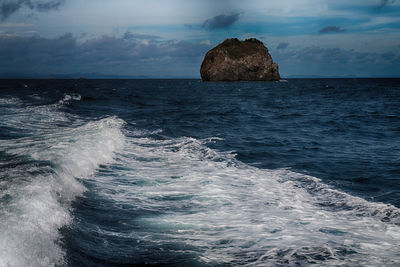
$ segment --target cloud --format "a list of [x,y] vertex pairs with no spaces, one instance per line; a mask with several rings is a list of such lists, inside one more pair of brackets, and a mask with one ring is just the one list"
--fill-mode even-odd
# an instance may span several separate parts
[[128,31],[126,32],[125,32],[122,38],[125,39],[155,39],[159,39],[162,37],[158,36],[145,34],[132,33]]
[[280,50],[281,49],[286,49],[290,44],[286,42],[281,42],[283,43],[279,43],[276,49]]
[[240,16],[240,13],[234,13],[230,15],[228,15],[222,14],[206,20],[203,22],[202,27],[206,29],[212,30],[220,28],[227,28],[234,24],[235,22],[239,20]]
[[35,26],[35,24],[21,23],[1,23],[0,26],[0,28],[20,28],[31,27]]
[[289,74],[312,75],[317,74],[323,76],[340,76],[353,75],[366,77],[377,76],[391,76],[396,77],[400,76],[400,54],[391,53],[383,53],[361,52],[338,48],[325,48],[318,46],[310,46],[299,49],[293,50],[277,50],[273,55],[274,60],[280,65],[280,71],[283,76]]
[[378,9],[382,8],[390,4],[395,2],[395,0],[381,0],[381,2],[379,6],[378,5]]
[[[39,36],[0,36],[0,73],[40,74],[101,73],[111,75],[160,77],[199,77],[199,69],[205,54],[210,48],[207,40],[202,43],[162,39],[156,36],[133,33],[129,32],[119,37],[107,35],[82,40],[71,34],[67,34],[54,38],[47,38]],[[397,49],[390,53],[382,53],[360,52],[338,48],[325,48],[317,46],[310,46],[299,49],[277,49],[273,54],[274,61],[278,62],[282,75],[298,74],[303,75],[317,74],[324,76],[353,74],[359,76],[400,76],[400,55]]]
[[3,20],[7,18],[11,15],[16,12],[20,9],[23,8],[27,8],[31,10],[34,10],[42,12],[46,12],[50,10],[58,9],[64,2],[64,0],[0,0],[0,19]]
[[106,35],[82,41],[69,33],[55,38],[46,38],[38,36],[23,37],[19,36],[0,36],[0,73],[50,74],[77,73],[88,73],[99,72],[114,75],[147,75],[153,77],[160,77],[171,75],[175,77],[199,77],[199,68],[204,55],[210,48],[207,43],[193,43],[185,41],[166,40],[155,36],[130,33],[126,33],[120,37]]
[[389,1],[390,0],[381,0],[381,2],[380,6],[382,7],[387,5]]
[[392,61],[394,57],[395,58],[396,55],[392,52],[387,52],[385,53],[384,53],[381,55],[382,59],[390,61],[391,59]]
[[346,31],[345,30],[337,26],[327,26],[319,30],[319,34],[337,33],[338,33]]

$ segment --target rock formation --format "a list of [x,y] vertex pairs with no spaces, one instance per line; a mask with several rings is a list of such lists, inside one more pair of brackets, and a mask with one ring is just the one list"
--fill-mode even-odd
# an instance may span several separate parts
[[278,64],[273,62],[272,58],[268,50],[261,41],[253,38],[241,41],[236,38],[227,39],[223,42],[209,51],[206,54],[201,66],[200,73],[203,81],[279,81],[280,79]]

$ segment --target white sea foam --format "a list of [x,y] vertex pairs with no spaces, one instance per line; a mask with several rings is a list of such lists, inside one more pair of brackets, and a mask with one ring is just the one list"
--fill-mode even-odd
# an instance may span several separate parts
[[[211,149],[203,144],[211,140],[200,141],[192,138],[182,138],[167,140],[156,140],[144,137],[130,137],[124,151],[114,164],[125,167],[109,176],[105,175],[99,176],[93,181],[99,188],[99,192],[119,205],[132,205],[135,209],[156,210],[164,215],[144,217],[140,220],[145,226],[143,232],[132,231],[131,236],[149,242],[177,242],[196,247],[202,252],[200,257],[203,262],[213,264],[245,264],[267,266],[303,264],[361,266],[379,266],[400,264],[400,212],[395,206],[379,203],[372,203],[360,198],[352,196],[323,184],[319,179],[285,169],[269,170],[252,167],[235,160],[233,153],[221,153]],[[118,235],[129,235],[117,232],[109,234]]]
[[[64,102],[51,105],[20,108],[18,100],[3,101],[8,109],[0,115],[0,124],[7,124],[31,133],[28,137],[0,142],[0,149],[13,156],[27,158],[27,163],[19,168],[12,165],[0,168],[0,266],[48,266],[63,264],[64,253],[59,244],[59,228],[71,222],[70,202],[86,190],[76,178],[81,177],[96,185],[98,193],[119,205],[130,206],[136,210],[153,210],[162,215],[141,217],[137,223],[144,225],[142,231],[134,230],[130,233],[115,231],[107,234],[157,243],[177,242],[195,247],[203,262],[213,264],[272,266],[309,265],[360,266],[395,266],[400,264],[400,210],[390,205],[370,202],[329,187],[316,178],[284,169],[274,170],[259,169],[236,161],[234,152],[223,153],[209,148],[206,143],[220,140],[216,137],[200,140],[185,138],[158,140],[147,137],[162,132],[134,131],[125,136],[122,132],[123,121],[115,117],[84,123],[57,110]],[[102,175],[92,176],[100,164],[112,163]],[[70,127],[55,126],[69,121],[74,122]]]
[[14,105],[18,105],[22,102],[17,98],[13,97],[8,97],[10,98],[0,98],[0,107],[7,107],[11,105],[14,106]]
[[52,125],[62,123],[69,122],[71,118],[74,119],[71,115],[68,115],[58,109],[63,105],[60,103],[45,105],[40,105],[32,106],[26,105],[20,100],[16,98],[12,98],[10,99],[0,100],[0,108],[1,106],[0,114],[1,118],[0,122],[0,126],[13,128],[17,131],[23,132],[27,134],[40,134],[53,131]]
[[[0,186],[0,266],[51,266],[63,264],[64,253],[59,244],[59,229],[71,222],[70,205],[73,200],[84,192],[86,188],[75,178],[85,178],[93,174],[100,164],[112,162],[115,151],[121,149],[124,144],[125,137],[122,132],[123,121],[115,117],[110,117],[87,123],[78,122],[72,123],[71,127],[59,127],[48,123],[53,115],[55,121],[59,119],[61,114],[54,105],[38,107],[28,107],[27,109],[13,110],[13,120],[6,118],[3,122],[24,131],[38,133],[24,138],[5,140],[0,140],[0,150],[13,157],[15,162],[3,166],[0,170],[1,181]],[[29,112],[31,118],[38,123],[17,124],[13,123],[19,119],[26,120]]]
[[63,99],[59,101],[59,104],[63,104],[68,103],[74,100],[75,101],[80,101],[81,99],[81,95],[79,94],[74,94],[68,95],[70,94],[65,94]]

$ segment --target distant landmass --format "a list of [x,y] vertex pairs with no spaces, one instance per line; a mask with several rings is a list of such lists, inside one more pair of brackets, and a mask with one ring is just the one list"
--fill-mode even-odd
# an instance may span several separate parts
[[83,73],[61,74],[35,74],[13,73],[0,73],[0,79],[198,79],[198,77],[188,76],[161,76],[139,75],[117,75],[98,73]]
[[[0,73],[0,79],[199,79],[199,76],[172,76],[174,75],[166,76],[161,76],[139,75],[115,75],[99,73],[84,73],[62,74],[35,74],[13,73]],[[400,77],[386,76],[372,76],[346,75],[312,75],[293,74],[289,75],[285,75],[280,78],[287,79],[335,79],[358,78],[398,78]]]
[[207,52],[201,66],[200,73],[203,81],[280,81],[280,77],[278,64],[274,62],[266,46],[260,41],[258,39],[252,38],[242,41],[236,38],[227,39],[216,47]]
[[27,79],[31,78],[34,79],[77,79],[81,78],[96,79],[122,79],[147,78],[151,78],[153,77],[147,76],[140,76],[118,75],[111,75],[100,73],[81,73],[59,74],[36,74],[14,73],[0,73],[0,78],[4,78]]

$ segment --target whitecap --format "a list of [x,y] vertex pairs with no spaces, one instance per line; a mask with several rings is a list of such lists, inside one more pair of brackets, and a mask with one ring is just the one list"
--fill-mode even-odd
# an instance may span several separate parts
[[[131,205],[136,210],[151,210],[161,215],[141,217],[137,223],[143,226],[140,231],[132,232],[132,236],[140,241],[166,243],[171,241],[183,243],[190,247],[196,247],[201,261],[208,264],[222,264],[271,266],[304,264],[331,265],[347,265],[345,266],[400,264],[400,246],[399,209],[391,205],[372,202],[348,194],[324,184],[320,179],[286,169],[267,170],[253,167],[236,160],[234,152],[222,152],[211,149],[204,145],[214,138],[202,140],[184,137],[175,139],[157,140],[146,137],[132,137],[127,140],[124,151],[117,158],[114,166],[124,166],[124,168],[115,168],[113,173],[98,176],[92,181],[100,194],[118,205]],[[129,234],[116,232],[112,234],[124,235],[129,239]]]
[[63,98],[64,99],[59,100],[58,104],[66,104],[71,102],[72,101],[80,101],[82,98],[80,94],[65,94]]
[[[71,119],[57,109],[57,105],[49,105],[21,108],[14,106],[9,108],[11,113],[0,115],[3,126],[9,126],[29,133],[27,137],[7,140],[0,140],[0,148],[10,160],[4,163],[0,171],[0,177],[4,177],[0,184],[0,266],[49,266],[62,265],[66,254],[60,246],[60,228],[72,223],[71,203],[76,197],[82,195],[86,189],[78,179],[84,179],[92,175],[100,165],[112,162],[116,151],[121,150],[126,139],[122,131],[125,122],[117,117],[109,117],[84,123],[78,119],[70,121],[71,127],[58,126],[52,122]],[[53,127],[49,128],[50,122]]]

